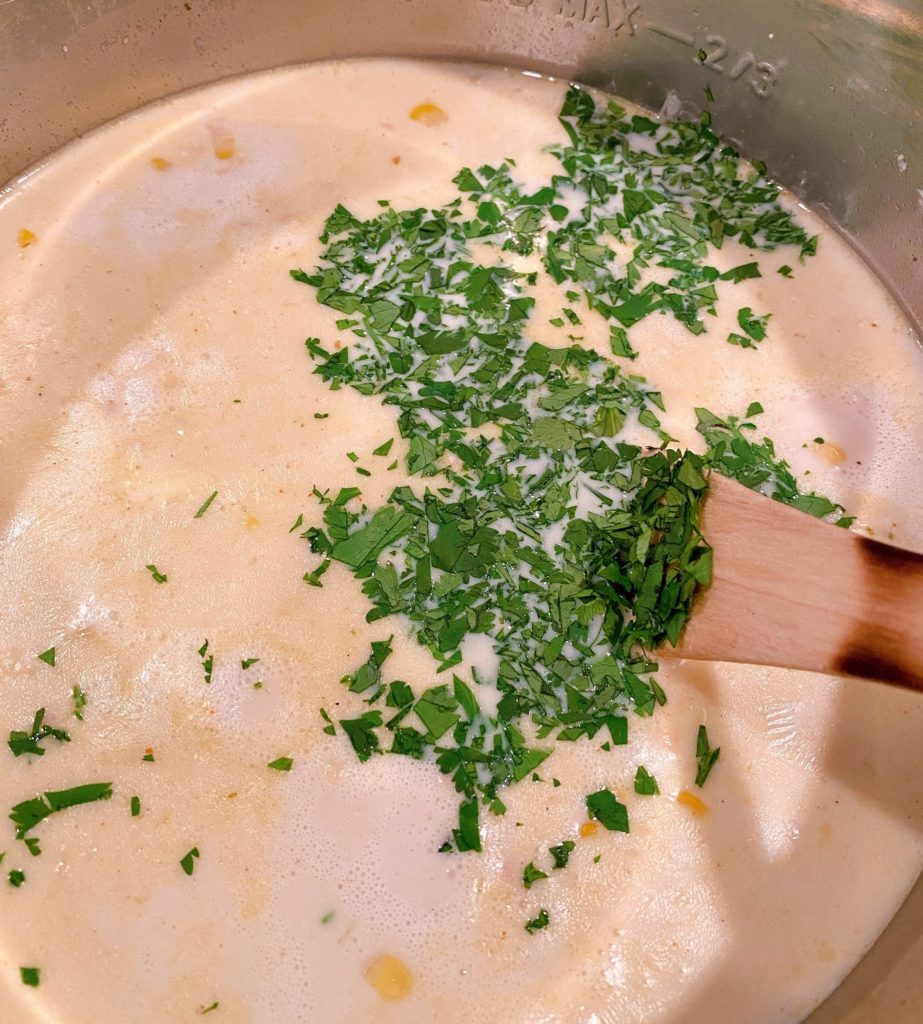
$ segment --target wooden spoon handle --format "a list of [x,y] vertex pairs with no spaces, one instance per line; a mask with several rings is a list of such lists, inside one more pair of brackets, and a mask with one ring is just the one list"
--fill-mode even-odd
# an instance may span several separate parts
[[923,555],[900,549],[822,522],[752,492],[714,473],[703,513],[702,532],[714,549],[713,582],[697,600],[675,655],[686,658],[771,665],[868,678],[923,691]]

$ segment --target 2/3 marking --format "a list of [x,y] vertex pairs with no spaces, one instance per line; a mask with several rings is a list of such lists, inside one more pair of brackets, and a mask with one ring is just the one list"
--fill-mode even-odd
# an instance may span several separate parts
[[[772,94],[778,78],[778,70],[771,62],[758,59],[750,50],[733,59],[729,45],[724,37],[716,34],[706,34],[703,43],[698,43],[693,35],[670,27],[649,23],[646,27],[652,32],[676,43],[696,50],[695,61],[735,82],[745,76],[744,80],[752,92],[760,98],[766,98]],[[727,57],[731,63],[723,63]]]

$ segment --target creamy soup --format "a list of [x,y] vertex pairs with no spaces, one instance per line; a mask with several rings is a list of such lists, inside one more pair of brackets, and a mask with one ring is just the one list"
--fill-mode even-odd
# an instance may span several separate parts
[[[633,255],[626,223],[660,201],[620,171],[618,196],[568,184],[561,157],[579,117],[559,120],[567,86],[497,69],[386,60],[316,65],[231,81],[149,108],[76,143],[11,187],[0,199],[0,722],[11,735],[0,778],[1,833],[0,1019],[12,1022],[311,1022],[778,1023],[800,1021],[847,973],[892,916],[923,866],[923,780],[918,769],[923,706],[914,695],[787,671],[667,661],[656,675],[667,702],[640,716],[623,693],[612,700],[618,723],[563,743],[522,719],[523,749],[551,752],[493,794],[462,794],[434,761],[471,696],[486,723],[498,714],[499,629],[469,629],[443,671],[411,616],[390,614],[368,623],[369,588],[343,557],[325,558],[332,500],[345,488],[346,533],[361,530],[397,487],[450,489],[465,460],[446,453],[427,477],[399,407],[317,373],[338,353],[371,351],[361,312],[330,307],[315,275],[357,256],[345,221],[318,240],[337,203],[365,222],[391,211],[437,211],[459,199],[458,220],[482,224],[462,246],[471,266],[511,271],[482,277],[500,304],[527,297],[507,340],[561,353],[570,345],[598,355],[582,381],[618,366],[628,412],[597,434],[648,445],[669,434],[674,447],[706,450],[694,410],[704,406],[720,419],[751,416],[740,438],[771,437],[802,491],[827,495],[826,517],[855,516],[853,528],[910,547],[923,545],[923,363],[914,336],[882,288],[845,245],[790,196],[766,192],[794,241],[767,250],[764,227],[702,245],[696,259],[718,272],[681,287],[665,256],[635,264],[634,303],[700,290],[692,311],[589,308],[587,287],[547,273],[550,233],[578,222],[594,202],[610,277],[621,280]],[[415,726],[422,759],[374,752],[392,739],[362,715],[400,711],[404,682],[417,698],[455,677],[465,684]],[[476,303],[471,287],[428,336],[435,362],[415,382],[391,365],[398,399],[464,377],[464,361],[446,362]],[[520,198],[554,190],[522,232],[535,242],[504,248],[489,229],[498,206],[483,168],[507,160]],[[544,463],[520,468],[522,481],[567,461],[577,441],[559,390],[525,417],[547,423]],[[617,506],[617,491],[575,481],[572,511],[536,534],[549,559],[558,558],[567,522]],[[621,146],[654,159],[671,138],[653,122],[624,115]],[[360,294],[381,284],[401,243],[396,237],[341,285]],[[423,335],[425,309],[399,307],[397,286],[379,309],[382,337],[403,321]],[[500,460],[507,426],[465,424],[464,437]],[[414,554],[401,537],[372,558],[404,572]],[[460,592],[466,575],[434,570],[434,585]],[[560,655],[578,667],[586,653],[568,637]],[[537,622],[548,594],[526,601]],[[460,821],[460,800],[480,815]]]

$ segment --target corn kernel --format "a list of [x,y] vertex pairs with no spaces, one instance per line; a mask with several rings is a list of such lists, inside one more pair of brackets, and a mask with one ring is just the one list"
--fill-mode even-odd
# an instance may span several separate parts
[[579,831],[580,836],[586,838],[590,837],[596,834],[598,830],[598,826],[595,822],[587,821],[580,826]]
[[378,957],[371,961],[365,971],[365,976],[372,986],[382,998],[391,1001],[398,1001],[407,997],[411,992],[414,981],[412,973],[404,962],[395,956],[386,954]]
[[411,120],[417,121],[428,127],[435,127],[443,124],[447,122],[448,116],[442,108],[435,104],[430,102],[426,102],[418,105],[412,109],[409,116]]
[[832,466],[838,466],[842,464],[846,461],[846,452],[839,446],[830,442],[824,442],[816,443],[815,447],[827,463]]
[[150,165],[155,169],[161,171],[168,169],[171,165],[169,160],[159,156],[153,156],[150,161]]
[[229,160],[234,156],[235,150],[235,146],[233,138],[225,138],[215,143],[214,150],[215,157],[220,160]]
[[38,237],[30,230],[26,228],[21,228],[17,235],[18,244],[22,249],[38,242]]
[[709,810],[708,805],[692,792],[685,790],[679,793],[676,799],[679,804],[687,808],[695,815],[703,815],[707,814]]

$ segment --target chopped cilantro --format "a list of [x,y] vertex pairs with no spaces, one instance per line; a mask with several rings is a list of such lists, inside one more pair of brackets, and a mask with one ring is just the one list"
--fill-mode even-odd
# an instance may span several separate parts
[[8,874],[8,880],[10,885],[15,888],[21,887],[24,882],[26,877],[24,872],[19,869],[13,869]]
[[286,772],[290,771],[293,765],[293,758],[284,756],[276,759],[268,763],[268,767],[281,772]]
[[372,455],[385,457],[389,454],[393,444],[394,439],[392,437],[372,451]]
[[34,856],[37,851],[37,840],[33,840],[31,846],[27,833],[51,814],[74,806],[111,798],[112,794],[112,783],[90,783],[59,791],[47,791],[43,794],[15,805],[12,809],[9,816],[16,826],[16,837],[25,841]]
[[210,685],[212,678],[214,659],[213,654],[209,653],[209,642],[207,638],[198,650],[198,654],[201,660],[205,683]]
[[241,669],[246,670],[261,660],[260,658],[252,658],[241,659]]
[[777,272],[784,277],[791,278],[793,274],[791,266],[784,264],[777,269]]
[[162,584],[167,582],[168,578],[165,574],[161,573],[154,564],[147,564],[145,567],[150,573],[155,583]]
[[75,684],[72,689],[73,716],[82,722],[84,717],[83,713],[87,702],[85,693],[78,684]]
[[[369,603],[368,622],[401,615],[442,674],[462,664],[465,637],[485,639],[498,659],[495,673],[471,681],[497,692],[496,712],[486,713],[458,675],[415,696],[407,684],[381,678],[390,641],[343,681],[363,709],[339,720],[360,761],[382,751],[435,762],[460,793],[459,824],[441,850],[480,850],[479,807],[503,814],[502,787],[533,777],[555,743],[604,736],[604,750],[627,742],[630,716],[650,716],[667,701],[648,651],[678,641],[698,587],[710,582],[712,553],[697,527],[711,467],[755,487],[774,487],[781,500],[834,517],[843,509],[799,492],[768,441],[754,441],[750,424],[698,410],[707,455],[676,450],[660,422],[664,399],[650,383],[578,344],[552,348],[528,340],[539,275],[560,285],[569,304],[552,324],[577,327],[584,305],[609,324],[611,353],[621,361],[637,357],[628,333],[652,314],[671,316],[693,336],[703,333],[721,298],[716,281],[740,282],[761,276],[757,259],[721,273],[707,257],[729,237],[755,253],[789,247],[809,257],[813,245],[760,166],[744,167],[735,151],[715,137],[708,122],[654,121],[571,87],[560,112],[568,141],[550,148],[562,169],[537,190],[524,189],[511,162],[460,171],[453,180],[459,194],[442,207],[401,210],[387,203],[365,221],[339,205],[327,220],[321,240],[326,247],[313,271],[291,270],[355,337],[333,352],[316,337],[304,342],[316,374],[334,391],[344,387],[393,407],[407,454],[398,461],[421,486],[396,488],[379,508],[361,505],[359,488],[344,488],[336,497],[315,488],[324,523],[301,534],[322,561],[306,578],[315,584],[334,560],[353,573]],[[627,811],[607,789],[587,797],[588,809],[609,829],[628,831]],[[765,338],[768,317],[743,307],[732,342],[752,347]],[[570,208],[575,192],[589,199],[576,216]],[[520,257],[533,257],[540,270],[522,272]],[[482,265],[474,254],[484,245],[494,252]],[[324,710],[324,732],[337,731]],[[648,266],[665,270],[651,282]]]
[[373,753],[380,752],[380,746],[375,727],[382,725],[382,716],[380,711],[375,710],[366,712],[356,719],[340,719],[340,724],[350,741],[360,761],[367,761]]
[[32,987],[38,987],[40,983],[40,969],[35,967],[20,967],[21,980],[23,984]]
[[529,862],[524,869],[523,874],[523,884],[526,889],[530,889],[535,882],[548,877],[547,873],[535,867],[533,863]]
[[719,757],[721,747],[712,749],[709,744],[707,732],[705,725],[700,725],[698,730],[696,746],[697,771],[695,781],[696,786],[702,787]]
[[333,919],[334,915],[334,911],[328,911],[321,917],[320,922],[322,924],[327,924]]
[[761,342],[766,336],[766,328],[770,315],[768,314],[761,316],[754,315],[750,307],[743,307],[738,312],[737,319],[739,325],[747,337],[751,339],[755,342]]
[[55,647],[52,647],[47,650],[37,655],[37,658],[52,667],[54,667],[56,663],[56,654]]
[[657,781],[643,766],[639,766],[636,773],[634,784],[635,792],[641,795],[659,795],[660,791]]
[[193,516],[197,519],[202,517],[208,509],[218,494],[218,490],[214,490],[208,497]]
[[528,921],[525,925],[526,931],[532,934],[539,930],[546,928],[549,923],[549,915],[547,910],[543,908],[539,912],[536,917]]
[[566,868],[571,852],[575,849],[575,842],[571,840],[565,840],[559,845],[548,848],[554,860],[554,870]]
[[371,653],[367,661],[351,676],[344,677],[342,681],[347,685],[350,691],[357,693],[362,693],[378,685],[381,681],[381,668],[384,662],[392,652],[391,647],[393,635],[383,641],[372,641],[371,646]]
[[214,1001],[214,1002],[204,1007],[197,1012],[201,1015],[205,1015],[219,1008],[219,1001]]
[[607,829],[613,831],[630,832],[626,805],[618,801],[607,788],[586,796],[586,804],[589,816],[596,819]]
[[44,723],[45,709],[41,707],[35,714],[30,731],[11,731],[8,741],[8,745],[14,756],[18,757],[28,753],[41,757],[45,752],[44,748],[40,745],[42,740],[50,737],[59,742],[70,742],[70,737],[67,732]]
[[194,860],[200,857],[200,853],[198,847],[193,847],[185,856],[181,858],[180,863],[182,869],[187,876],[192,876],[194,869]]
[[303,577],[304,582],[316,587],[323,587],[320,579],[328,570],[331,564],[331,560],[327,557],[318,565],[316,569],[306,572]]
[[140,798],[137,796],[132,796],[130,802],[131,817],[136,817],[140,816],[141,808]]
[[707,443],[705,462],[722,474],[736,480],[748,488],[761,491],[776,500],[842,527],[850,526],[854,519],[846,515],[843,507],[813,492],[804,494],[799,491],[797,482],[787,462],[777,457],[772,440],[764,437],[761,441],[755,440],[756,426],[750,419],[763,411],[762,406],[757,402],[750,405],[743,421],[733,415],[723,420],[707,409],[696,408],[697,429]]
[[733,268],[719,275],[721,280],[728,280],[737,283],[749,279],[762,277],[758,263],[754,262],[750,262]]

